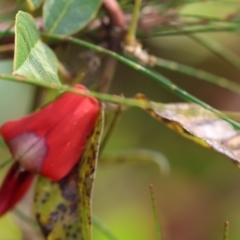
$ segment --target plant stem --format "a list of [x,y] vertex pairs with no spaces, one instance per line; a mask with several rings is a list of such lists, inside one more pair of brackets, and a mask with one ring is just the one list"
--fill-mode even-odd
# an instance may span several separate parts
[[111,136],[119,121],[120,116],[122,112],[122,106],[120,105],[118,105],[118,107],[115,113],[110,125],[106,134],[102,142],[101,142],[99,154],[100,156],[101,154],[105,148],[107,144],[107,143]]
[[204,34],[199,35],[193,34],[188,35],[188,36],[202,45],[213,53],[220,57],[222,59],[230,64],[237,69],[240,70],[240,57],[236,54],[230,51],[221,44]]
[[43,37],[51,39],[57,41],[66,41],[79,45],[89,48],[98,52],[100,52],[113,57],[136,70],[148,76],[164,87],[178,96],[183,99],[197,104],[205,108],[206,109],[211,111],[216,114],[220,117],[228,122],[238,129],[240,129],[240,124],[232,120],[227,117],[222,113],[194,96],[188,93],[176,85],[172,83],[169,79],[162,75],[146,68],[116,53],[82,40],[67,36],[60,36],[49,34],[42,34]]
[[126,37],[125,41],[127,45],[131,45],[135,43],[136,39],[136,33],[137,27],[140,11],[141,4],[141,0],[135,0],[135,2],[133,12],[132,20],[127,34]]
[[227,220],[224,224],[224,233],[223,240],[229,240],[229,236],[228,238],[229,232],[229,223]]
[[236,121],[240,121],[240,112],[236,112],[226,111],[221,111],[230,118]]
[[[175,29],[158,31],[151,33],[154,34],[150,36],[151,38],[155,37],[166,36],[178,35],[191,34],[197,33],[212,32],[218,32],[229,31],[236,32],[240,30],[240,26],[236,24],[232,25],[222,26],[206,26],[192,27],[184,28],[180,30]],[[139,37],[144,39],[149,37],[142,34],[138,34]]]
[[157,210],[156,202],[155,197],[153,184],[150,184],[150,192],[152,205],[153,211],[155,222],[156,231],[157,235],[157,240],[162,240],[160,225],[160,222]]
[[[211,111],[221,118],[228,122],[233,126],[238,129],[240,129],[240,124],[229,118],[224,114],[208,105],[200,100],[189,94],[180,88],[173,84],[166,78],[160,74],[160,79],[158,74],[151,71],[119,55],[105,49],[103,50],[109,53],[114,57],[116,55],[120,61],[124,62],[128,65],[133,67],[133,68],[142,72],[151,77],[159,83],[166,88],[175,92],[179,96],[187,100],[198,104],[208,110]],[[149,108],[155,108],[155,105],[150,102],[142,101],[134,99],[113,95],[95,92],[91,91],[87,91],[74,88],[69,88],[69,86],[62,86],[61,90],[62,92],[67,91],[71,92],[85,96],[91,96],[103,101],[105,101],[119,104],[142,108],[144,109]],[[20,81],[25,83],[34,84],[33,82],[23,77],[16,76],[3,74],[0,74],[0,78],[18,82]],[[35,83],[35,85],[41,85],[41,83]],[[158,102],[158,108],[162,105]],[[94,47],[99,48],[94,45]],[[164,109],[164,104],[162,106]]]
[[229,90],[238,94],[240,94],[240,85],[227,79],[208,72],[191,67],[183,64],[179,64],[178,62],[170,61],[165,59],[159,58],[157,58],[157,60],[155,64],[156,65],[163,68],[168,69],[172,71],[180,72],[187,75],[209,82],[218,86]]

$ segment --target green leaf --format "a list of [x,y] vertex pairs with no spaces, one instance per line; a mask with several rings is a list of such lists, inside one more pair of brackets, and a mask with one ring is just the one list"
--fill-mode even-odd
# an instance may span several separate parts
[[75,239],[82,240],[91,240],[92,216],[92,191],[97,161],[99,147],[99,143],[102,131],[103,123],[103,114],[100,114],[93,133],[89,139],[88,143],[80,162],[66,177],[57,182],[53,182],[46,178],[41,176],[38,179],[35,189],[35,201],[34,206],[37,219],[47,240],[58,239],[71,240]]
[[26,0],[27,5],[30,11],[34,11],[35,10],[39,7],[40,7],[40,6],[42,2],[42,0]]
[[55,55],[52,51],[48,46],[41,42],[39,32],[36,26],[33,18],[27,13],[20,11],[16,16],[15,45],[14,68],[14,74],[26,77],[30,81],[36,84],[53,88],[60,88],[61,84],[58,78],[57,71],[57,59]]
[[61,35],[69,35],[73,33],[77,32],[85,26],[95,15],[101,3],[101,0],[67,0],[69,1],[63,0],[46,0],[43,9],[43,16],[44,20],[45,28],[47,32],[56,34]]

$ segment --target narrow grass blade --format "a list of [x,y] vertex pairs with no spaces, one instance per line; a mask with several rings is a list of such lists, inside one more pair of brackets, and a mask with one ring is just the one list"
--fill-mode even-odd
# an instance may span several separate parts
[[231,81],[227,79],[208,72],[191,67],[186,65],[160,58],[157,58],[157,61],[155,65],[156,65],[163,68],[168,69],[172,71],[180,72],[187,75],[203,80],[209,82],[218,86],[229,90],[236,93],[240,94],[240,85]]
[[161,230],[160,227],[160,223],[158,214],[157,209],[155,197],[153,184],[150,184],[150,189],[151,199],[153,212],[155,221],[155,225],[157,237],[157,240],[162,240]]
[[118,107],[109,126],[107,131],[102,141],[100,146],[99,155],[101,155],[101,154],[104,150],[109,140],[117,125],[120,119],[122,111],[122,106],[120,105],[118,105]]
[[88,42],[82,40],[67,36],[60,36],[49,34],[42,34],[43,37],[48,38],[52,40],[59,41],[65,41],[80,45],[84,47],[89,48],[95,51],[103,53],[112,57],[134,69],[146,75],[157,82],[159,84],[175,94],[176,95],[183,99],[197,104],[209,110],[228,122],[238,129],[240,129],[240,124],[230,119],[222,113],[212,107],[194,96],[188,93],[187,92],[171,82],[169,79],[159,73],[157,73],[142,66],[116,53]]
[[236,54],[229,50],[221,44],[218,42],[207,36],[203,34],[199,35],[194,34],[188,36],[199,43],[210,51],[218,56],[224,60],[237,69],[240,70],[240,57]]
[[224,233],[223,240],[229,240],[229,236],[228,238],[229,234],[229,223],[227,220],[224,224]]
[[[180,29],[172,29],[157,31],[153,32],[150,37],[166,36],[179,35],[189,34],[209,32],[220,32],[225,31],[232,32],[236,32],[240,31],[240,25],[236,24],[229,24],[225,25],[212,25],[202,26],[188,27]],[[144,34],[139,34],[138,35],[140,38],[144,38],[149,37]]]
[[222,112],[230,118],[234,120],[239,122],[240,120],[240,112],[226,111],[224,111]]

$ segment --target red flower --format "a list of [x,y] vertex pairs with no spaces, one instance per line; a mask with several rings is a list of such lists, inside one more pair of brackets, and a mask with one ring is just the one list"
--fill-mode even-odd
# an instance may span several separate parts
[[[99,113],[99,105],[96,99],[71,93],[66,93],[55,101],[45,107],[39,111],[18,120],[8,122],[1,127],[0,132],[5,141],[9,147],[15,162],[7,174],[0,190],[0,215],[2,215],[14,206],[19,199],[23,196],[29,187],[33,179],[33,173],[38,173],[54,181],[57,181],[66,176],[77,162],[82,154],[87,142],[88,137],[92,132]],[[86,89],[83,85],[76,85],[75,88]]]

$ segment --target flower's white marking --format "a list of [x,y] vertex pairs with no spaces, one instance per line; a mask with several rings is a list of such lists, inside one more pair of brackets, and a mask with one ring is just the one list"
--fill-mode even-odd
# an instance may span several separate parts
[[14,138],[9,141],[8,143],[10,147],[12,153],[15,160],[19,161],[22,167],[31,172],[38,173],[41,171],[42,164],[47,153],[47,148],[45,140],[45,138],[43,137],[38,136],[36,133],[32,132],[28,132],[21,134]]

